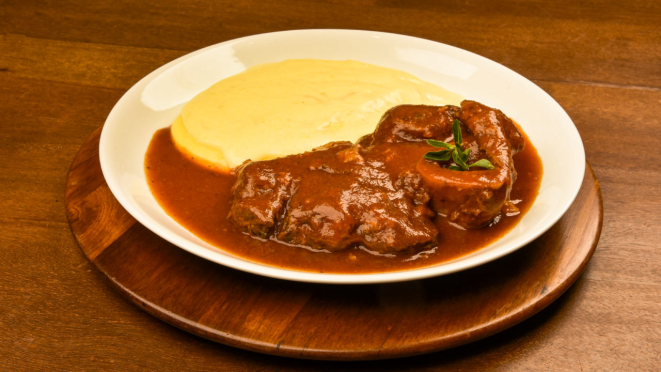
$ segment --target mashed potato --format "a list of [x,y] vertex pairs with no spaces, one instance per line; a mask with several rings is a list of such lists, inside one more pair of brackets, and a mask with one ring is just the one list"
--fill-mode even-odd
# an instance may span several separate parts
[[437,86],[423,81],[405,72],[355,61],[337,61],[302,59],[256,65],[241,73],[220,81],[195,97],[185,105],[180,116],[172,126],[173,139],[178,146],[198,158],[214,164],[222,170],[236,167],[246,160],[264,160],[304,152],[332,141],[355,141],[362,136],[372,132],[384,112],[394,106],[401,104],[424,104],[437,105],[458,104],[462,97]]

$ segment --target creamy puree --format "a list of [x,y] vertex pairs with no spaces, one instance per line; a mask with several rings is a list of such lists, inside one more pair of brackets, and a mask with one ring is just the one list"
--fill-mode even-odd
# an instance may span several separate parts
[[233,168],[248,160],[264,160],[304,152],[333,141],[354,141],[373,131],[383,113],[392,107],[401,104],[458,105],[462,99],[460,95],[421,80],[405,72],[355,61],[337,61],[302,59],[256,65],[241,73],[220,81],[195,97],[185,105],[180,116],[172,126],[172,135],[176,144],[198,158],[214,163],[220,168]]

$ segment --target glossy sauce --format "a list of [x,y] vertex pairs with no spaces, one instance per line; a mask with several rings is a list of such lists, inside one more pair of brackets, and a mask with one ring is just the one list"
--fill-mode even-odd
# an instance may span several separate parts
[[166,212],[178,222],[200,238],[217,247],[236,256],[252,261],[276,267],[323,273],[371,273],[413,269],[449,261],[471,253],[498,239],[512,229],[533,203],[537,195],[542,176],[542,163],[535,149],[524,134],[526,142],[525,148],[513,157],[518,177],[512,188],[511,200],[516,202],[521,213],[515,216],[500,215],[497,222],[486,228],[465,230],[455,227],[442,217],[437,217],[434,221],[439,231],[439,244],[432,249],[420,252],[406,252],[391,256],[378,255],[356,247],[332,253],[318,252],[286,245],[272,240],[266,241],[254,238],[239,231],[227,218],[231,202],[231,189],[236,179],[235,175],[216,171],[209,165],[205,166],[190,155],[179,151],[172,140],[169,127],[156,132],[150,144],[145,159],[145,169],[152,193]]

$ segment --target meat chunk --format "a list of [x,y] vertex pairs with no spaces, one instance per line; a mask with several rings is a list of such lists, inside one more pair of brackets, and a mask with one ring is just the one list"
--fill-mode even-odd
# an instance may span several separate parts
[[462,101],[459,118],[471,132],[477,144],[494,166],[494,170],[454,171],[443,167],[436,162],[419,159],[416,169],[421,175],[424,183],[431,195],[433,208],[438,212],[445,215],[452,221],[466,228],[474,228],[484,226],[493,220],[504,207],[511,209],[513,205],[509,204],[509,197],[516,175],[512,155],[523,148],[524,140],[513,122],[498,110],[494,109],[473,101]]
[[427,139],[448,140],[452,139],[452,125],[460,109],[459,107],[450,105],[440,107],[436,106],[418,105],[400,105],[392,108],[383,115],[373,133],[365,136],[358,143],[364,147],[377,144],[407,142],[421,142]]
[[241,203],[233,203],[230,210],[229,218],[244,231],[255,236],[266,239],[272,234],[278,215],[282,213],[286,201],[292,196],[292,175],[285,170],[280,170],[271,166],[269,162],[249,162],[243,164],[238,170],[237,180],[232,190],[234,200],[241,200]]
[[331,144],[311,152],[268,161],[250,162],[241,167],[233,192],[233,199],[229,218],[243,231],[262,238],[271,237],[286,243],[331,251],[341,250],[352,245],[361,245],[376,252],[389,253],[428,245],[435,242],[438,232],[430,218],[434,215],[426,206],[429,197],[418,174],[412,171],[414,165],[408,164],[408,172],[390,167],[379,158],[384,154],[378,151],[369,151],[345,142]]

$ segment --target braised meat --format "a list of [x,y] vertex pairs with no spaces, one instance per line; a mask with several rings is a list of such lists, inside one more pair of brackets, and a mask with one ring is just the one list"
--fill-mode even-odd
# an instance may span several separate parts
[[[285,243],[335,252],[357,244],[375,252],[390,253],[432,245],[439,239],[431,208],[457,224],[468,228],[481,227],[493,220],[504,207],[510,210],[515,207],[508,203],[511,187],[516,175],[511,156],[523,147],[523,138],[513,123],[499,111],[472,101],[463,101],[461,107],[451,106],[438,107],[418,105],[397,106],[385,113],[374,132],[360,139],[356,145],[349,142],[334,142],[310,152],[267,161],[248,161],[237,169],[237,180],[232,190],[233,200],[228,218],[244,232],[263,239],[275,239]],[[424,153],[435,150],[424,141],[434,139],[450,143],[453,139],[452,125],[456,118],[460,120],[463,136],[463,147],[471,149],[469,162],[487,158],[494,166],[493,170],[456,171],[448,169],[451,161],[438,163],[423,159]]]
[[516,175],[512,156],[523,148],[524,140],[513,122],[500,111],[473,101],[462,101],[458,119],[470,130],[480,150],[479,157],[486,157],[494,166],[494,170],[482,170],[462,172],[454,171],[443,167],[438,163],[420,159],[416,167],[432,197],[432,207],[439,213],[445,215],[453,222],[468,228],[477,228],[488,224],[505,208],[508,213],[516,213],[516,207],[509,202],[509,197]]
[[430,219],[433,215],[426,205],[430,197],[422,187],[420,175],[413,171],[415,163],[409,163],[406,169],[398,169],[390,164],[389,158],[398,158],[389,154],[393,149],[377,148],[367,151],[348,142],[338,142],[329,144],[314,151],[267,161],[248,162],[239,167],[229,218],[244,231],[264,239],[273,237],[285,243],[333,251],[343,249],[354,244],[360,244],[371,250],[385,253],[424,246],[435,243],[438,231]]
[[452,125],[460,110],[459,107],[450,105],[441,107],[420,105],[401,105],[392,108],[385,113],[380,120],[374,132],[361,138],[358,143],[364,147],[378,144],[408,142],[420,142],[430,139],[441,140],[445,142],[452,140]]

